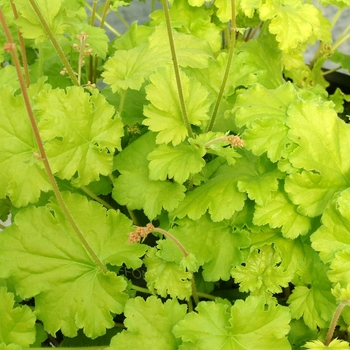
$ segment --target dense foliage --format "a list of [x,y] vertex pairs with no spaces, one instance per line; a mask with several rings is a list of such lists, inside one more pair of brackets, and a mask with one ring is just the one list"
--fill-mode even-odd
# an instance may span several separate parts
[[[122,36],[105,21],[108,12],[121,17],[118,9],[131,1],[94,1],[91,6],[83,0],[1,0],[0,62],[0,217],[3,221],[11,214],[12,223],[0,233],[0,350],[47,346],[99,346],[110,350],[133,349],[181,350],[252,349],[349,349],[347,337],[350,317],[350,227],[350,126],[336,114],[343,111],[343,101],[350,98],[338,90],[329,95],[322,65],[329,58],[348,70],[350,57],[336,50],[350,35],[350,28],[332,43],[332,25],[314,5],[302,0],[174,0],[155,10],[155,2],[143,4],[152,8],[148,24],[132,23]],[[320,47],[310,65],[306,65],[302,56],[308,46],[318,41]],[[332,3],[339,8],[337,19],[350,0],[322,0],[323,6]]]

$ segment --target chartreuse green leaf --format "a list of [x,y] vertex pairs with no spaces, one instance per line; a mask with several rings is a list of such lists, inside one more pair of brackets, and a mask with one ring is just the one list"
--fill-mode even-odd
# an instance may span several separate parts
[[263,205],[270,201],[272,195],[278,188],[278,180],[284,177],[283,173],[277,169],[276,165],[270,162],[270,161],[266,156],[256,157],[247,152],[246,152],[245,156],[249,163],[249,168],[247,167],[245,176],[243,176],[241,180],[238,181],[238,189],[242,192],[246,192],[251,200],[255,200],[258,205]]
[[14,294],[7,292],[6,287],[0,287],[0,312],[1,316],[0,323],[0,344],[7,344],[5,345],[15,344],[24,347],[29,347],[29,345],[34,343],[36,334],[35,327],[36,317],[29,307],[26,305],[14,307]]
[[[193,7],[194,5],[187,0],[176,0],[169,9],[172,27],[183,33],[190,33],[200,39],[208,42],[214,52],[220,51],[222,44],[222,40],[220,34],[221,30],[211,19],[212,14],[213,12],[211,7],[199,6],[201,7]],[[150,14],[151,20],[150,25],[154,26],[164,24],[165,21],[164,10],[158,10]]]
[[[79,21],[87,15],[82,7],[76,11],[72,11],[68,8],[66,9],[65,3],[62,3],[62,0],[55,1],[45,0],[35,0],[50,29],[54,35],[63,34],[70,31],[75,27],[79,25]],[[46,40],[48,36],[33,8],[27,0],[13,0],[19,13],[19,17],[17,20],[17,24],[25,38],[35,39],[36,45]]]
[[287,110],[289,106],[296,98],[297,94],[292,84],[287,83],[273,90],[268,89],[258,84],[255,85],[250,89],[244,93],[239,95],[234,109],[237,126],[246,128],[242,136],[246,148],[251,149],[254,154],[260,155],[266,152],[271,161],[275,162],[282,157],[286,147],[286,144],[291,141],[287,138],[288,128],[285,124],[287,116]]
[[205,160],[202,158],[206,153],[204,148],[197,145],[187,144],[183,143],[177,146],[167,145],[161,145],[149,154],[147,158],[150,161],[149,166],[151,180],[159,180],[174,179],[175,182],[181,183],[185,182],[191,174],[197,174],[205,165]]
[[326,263],[332,262],[337,253],[350,251],[350,213],[349,209],[350,193],[350,189],[347,189],[331,201],[324,212],[321,219],[322,225],[316,232],[312,234],[311,239],[313,248],[320,253],[321,259]]
[[131,144],[115,157],[115,167],[121,174],[114,182],[114,188],[112,194],[113,198],[121,205],[127,205],[129,209],[143,209],[148,218],[152,220],[161,213],[162,208],[172,212],[184,198],[186,188],[182,185],[178,183],[169,181],[149,180],[149,162],[147,159],[148,154],[155,149],[155,134],[149,132],[138,139]]
[[157,248],[150,248],[146,256],[143,261],[147,268],[145,275],[145,279],[147,283],[147,287],[153,292],[165,298],[169,295],[173,298],[184,299],[189,299],[192,291],[191,282],[192,274],[186,271],[178,264],[174,262],[169,262],[157,256]]
[[292,291],[292,293],[288,299],[289,307],[293,318],[298,319],[302,318],[304,322],[310,329],[315,330],[318,328],[328,328],[336,308],[336,301],[331,292],[332,285],[327,276],[328,266],[321,262],[318,254],[308,245],[304,244],[304,252],[303,261],[299,263],[297,274],[300,276],[300,280]]
[[[150,78],[151,84],[146,87],[146,98],[151,102],[144,109],[144,113],[147,118],[143,120],[143,124],[148,126],[151,131],[158,132],[156,140],[158,144],[171,142],[175,147],[188,136],[188,131],[184,122],[173,68],[169,66],[167,67],[158,69]],[[203,122],[209,119],[208,113],[210,106],[210,101],[207,100],[208,94],[207,90],[197,81],[180,71],[180,75],[182,83],[183,92],[189,123],[197,126],[201,126]]]
[[289,330],[290,317],[288,308],[278,305],[271,304],[267,306],[263,297],[257,297],[249,296],[245,301],[241,300],[237,300],[231,308],[226,304],[213,302],[201,302],[196,306],[197,313],[192,312],[187,314],[172,330],[176,337],[181,337],[184,343],[178,348],[188,350],[192,349],[201,350],[224,349],[230,350],[263,349],[288,350],[291,348],[286,336]]
[[237,183],[241,178],[242,173],[239,171],[241,170],[236,164],[232,166],[224,165],[220,167],[213,177],[203,184],[192,191],[188,192],[185,199],[180,204],[171,214],[174,217],[182,218],[188,216],[190,219],[197,220],[208,211],[213,221],[217,222],[222,220],[231,218],[236,211],[242,210],[246,198],[246,194],[239,191],[237,187]]
[[[242,249],[248,247],[250,243],[248,231],[236,229],[231,221],[226,220],[219,222],[212,222],[207,214],[196,221],[187,218],[176,221],[176,226],[168,231],[172,234],[179,240],[186,250],[194,255],[198,263],[203,269],[202,275],[206,281],[228,280],[230,277],[230,272],[233,267],[243,262],[243,256]],[[161,248],[159,253],[160,257],[168,261],[174,261],[178,263],[182,260],[182,255],[180,251],[170,239],[157,241]]]
[[331,39],[329,35],[325,36],[326,31],[321,30],[324,23],[321,19],[322,15],[321,11],[311,4],[306,4],[300,0],[295,1],[291,0],[284,1],[280,0],[267,0],[260,8],[260,19],[263,21],[271,20],[269,27],[269,31],[277,36],[275,37],[279,43],[279,47],[282,51],[289,52],[296,48],[300,45],[307,42],[314,43],[318,38],[327,42]]
[[14,95],[15,91],[12,87],[5,85],[0,88],[0,107],[1,111],[0,136],[0,198],[4,198],[8,196],[14,206],[19,207],[38,201],[41,191],[48,192],[51,188],[46,173],[43,167],[42,162],[35,157],[38,149],[24,104],[22,95]]
[[18,345],[13,344],[7,345],[4,343],[0,343],[0,350],[22,350],[22,347]]
[[340,349],[349,350],[350,348],[349,343],[345,341],[337,339],[333,339],[327,346],[319,340],[315,340],[311,342],[307,342],[303,347],[307,349],[317,350],[328,349]]
[[186,315],[186,305],[180,305],[176,299],[169,299],[163,305],[162,301],[153,295],[145,300],[141,297],[137,297],[133,299],[129,299],[126,304],[124,313],[126,317],[124,323],[127,329],[116,335],[111,342],[111,346],[106,350],[153,349],[172,350],[177,348],[181,343],[180,339],[176,339],[172,332],[173,327]]
[[264,205],[257,205],[254,214],[253,223],[262,226],[267,224],[272,228],[277,228],[281,227],[281,230],[284,237],[294,239],[300,235],[304,235],[308,233],[311,227],[311,219],[298,213],[296,206],[292,203],[286,193],[282,190],[271,193],[273,194],[271,196]]
[[69,179],[77,186],[83,186],[99,179],[99,175],[109,175],[112,171],[114,150],[121,148],[120,139],[124,134],[123,127],[120,116],[115,114],[114,107],[108,104],[104,97],[96,92],[89,94],[80,87],[69,87],[66,91],[57,89],[40,93],[35,98],[35,109],[39,118],[39,128],[54,173],[62,179]]
[[[16,286],[18,294],[23,298],[35,297],[35,309],[37,317],[42,321],[47,332],[54,335],[59,329],[70,338],[76,336],[77,330],[82,328],[88,337],[95,338],[104,334],[107,328],[114,327],[113,315],[123,312],[124,304],[128,297],[124,291],[126,287],[126,280],[112,272],[104,273],[83,247],[79,239],[66,220],[57,204],[54,202],[44,207],[26,207],[15,216],[15,222],[0,235],[0,277],[11,279]],[[139,244],[128,243],[128,235],[131,230],[131,221],[119,212],[113,210],[107,211],[99,204],[76,194],[64,193],[64,199],[74,219],[84,234],[86,239],[102,263],[120,266],[124,263],[131,268],[138,268],[143,263],[140,259],[146,249]]]
[[195,221],[208,210],[213,221],[220,221],[224,219],[230,219],[235,213],[243,208],[246,195],[260,204],[266,203],[271,197],[271,193],[277,190],[278,186],[278,179],[284,176],[266,157],[256,157],[248,151],[243,150],[239,153],[245,155],[236,160],[235,164],[230,166],[226,165],[221,166],[208,181],[187,194],[185,199],[171,215],[180,218],[187,216]]
[[287,176],[285,184],[285,189],[293,203],[298,205],[298,212],[307,216],[314,217],[323,213],[327,205],[336,193],[350,187],[350,163],[348,155],[350,151],[350,145],[348,141],[350,136],[350,125],[344,123],[337,115],[334,110],[324,105],[319,105],[312,101],[303,101],[299,100],[294,102],[288,109],[288,115],[287,124],[290,129],[287,136],[299,146],[289,155],[289,160],[294,167],[301,171]]
[[259,249],[252,252],[249,257],[242,266],[237,266],[233,268],[231,274],[235,281],[240,284],[239,291],[246,292],[250,292],[250,295],[263,296],[268,299],[273,294],[282,292],[282,287],[287,287],[293,278],[293,274],[280,265],[281,261],[281,255],[270,245],[264,245]]
[[[102,76],[104,77],[104,82],[110,85],[113,92],[130,89],[139,90],[145,80],[155,71],[155,67],[159,68],[170,65],[172,61],[166,29],[165,27],[156,27],[153,34],[149,35],[147,43],[134,42],[137,46],[127,50],[117,50],[113,56],[106,62]],[[208,43],[195,37],[195,36],[175,32],[173,33],[179,65],[183,67],[190,67],[203,68],[208,65],[208,61],[212,54],[211,49]],[[135,31],[137,27],[133,26],[131,30]]]

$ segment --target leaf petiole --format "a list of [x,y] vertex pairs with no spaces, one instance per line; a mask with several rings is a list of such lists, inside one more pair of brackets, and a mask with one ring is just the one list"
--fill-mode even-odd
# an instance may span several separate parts
[[6,51],[10,52],[12,56],[19,81],[25,105],[32,129],[39,149],[39,154],[36,154],[35,157],[42,160],[46,172],[56,198],[61,209],[65,217],[77,235],[94,262],[95,262],[105,274],[109,271],[93,250],[87,241],[71,215],[59,189],[48,160],[46,154],[40,134],[36,122],[26,86],[21,70],[21,67],[13,39],[5,18],[2,10],[0,7],[0,21],[4,29],[8,43],[5,45]]

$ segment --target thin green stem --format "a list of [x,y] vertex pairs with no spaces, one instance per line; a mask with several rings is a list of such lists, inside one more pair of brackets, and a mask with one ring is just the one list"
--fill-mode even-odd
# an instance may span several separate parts
[[[101,23],[102,18],[101,15],[100,17],[96,11],[97,10],[93,8],[88,4],[86,4],[86,6],[90,11],[94,17],[92,17],[93,21],[91,24],[92,26],[96,17]],[[112,27],[109,23],[105,21],[104,24],[105,27],[109,29],[109,31],[116,35],[116,36],[120,37],[121,35],[121,33],[120,33]],[[94,5],[95,7],[95,2]],[[94,16],[93,14],[94,12]]]
[[125,101],[127,92],[127,90],[124,90],[121,96],[120,102],[119,105],[119,110],[118,108],[119,116],[121,117],[124,106]]
[[173,63],[173,65],[176,81],[178,93],[182,114],[183,122],[188,132],[188,134],[192,139],[194,136],[189,119],[186,107],[183,91],[180,73],[177,56],[174,41],[171,24],[170,15],[166,0],[162,0],[162,3],[164,11],[166,22],[168,36],[169,42]]
[[68,61],[64,53],[45,19],[41,13],[41,12],[35,0],[29,0],[29,1],[35,12],[38,18],[46,33],[49,37],[56,51],[64,65],[74,85],[80,86],[79,85],[78,80],[77,80],[73,70]]
[[117,11],[116,10],[116,14],[121,21],[125,26],[127,28],[131,27],[130,26],[128,23],[121,14]]
[[109,209],[115,209],[112,206],[96,195],[90,190],[87,187],[83,186],[79,188],[93,199],[101,204],[105,207]]
[[42,77],[44,73],[43,65],[44,63],[43,46],[41,42],[39,45],[38,43],[38,77]]
[[19,81],[25,106],[37,144],[39,151],[38,158],[43,161],[44,167],[56,198],[61,209],[64,215],[79,238],[85,248],[91,257],[104,273],[107,273],[107,269],[97,256],[87,241],[71,215],[64,201],[55,179],[46,154],[36,122],[23,76],[22,76],[20,63],[12,36],[7,24],[1,8],[0,9],[0,20],[4,29],[8,43],[6,44],[8,52],[11,52]]
[[350,38],[350,34],[349,32],[346,36],[345,33],[350,30],[350,25],[337,40],[332,47],[333,52],[334,51],[341,45]]
[[330,326],[325,340],[324,345],[327,346],[329,345],[332,339],[334,332],[336,326],[339,318],[343,309],[345,306],[350,305],[350,300],[348,300],[340,303],[336,309]]
[[0,229],[3,230],[7,227],[1,224],[0,225]]
[[194,281],[193,271],[192,273],[191,284],[192,292],[192,296],[196,305],[198,305],[199,301],[198,293],[196,289],[195,280]]
[[188,251],[186,249],[177,238],[167,231],[163,229],[159,228],[155,228],[151,231],[156,232],[163,234],[166,237],[170,239],[176,244],[186,258],[189,254]]
[[130,217],[134,224],[134,225],[139,226],[138,220],[133,210],[132,210],[127,207],[126,208]]
[[337,71],[343,67],[339,66],[338,67],[322,72],[322,76],[325,76],[332,73]]
[[197,292],[198,297],[204,298],[210,300],[215,300],[217,297],[210,294],[199,292]]
[[227,82],[231,67],[234,52],[236,35],[236,19],[235,0],[231,0],[231,7],[232,11],[231,18],[232,16],[231,23],[231,38],[229,48],[229,52],[228,59],[223,79],[221,85],[219,93],[216,101],[210,121],[207,128],[207,132],[212,130],[215,122],[216,118],[223,96]]
[[95,18],[96,13],[97,15],[97,4],[98,0],[94,0],[93,5],[93,7],[92,7],[87,3],[84,5],[91,11],[91,15],[90,24],[92,26],[94,26]]
[[110,1],[112,0],[107,0],[105,3],[105,4],[101,20],[100,24],[100,28],[103,28],[104,26],[105,21],[108,13],[109,11]]
[[137,286],[133,284],[131,285],[131,289],[132,289],[139,292],[147,294],[152,294],[149,289]]
[[[25,46],[23,36],[19,29],[18,31],[18,37],[20,45],[22,60],[23,67],[24,69],[26,82],[26,86],[29,87],[30,85],[30,78],[29,73],[28,64]],[[13,2],[13,0],[10,0],[11,5],[15,20],[16,19],[18,19],[18,13],[15,5]]]
[[334,28],[335,25],[342,13],[345,8],[339,8],[337,12],[333,18],[331,23],[331,27]]

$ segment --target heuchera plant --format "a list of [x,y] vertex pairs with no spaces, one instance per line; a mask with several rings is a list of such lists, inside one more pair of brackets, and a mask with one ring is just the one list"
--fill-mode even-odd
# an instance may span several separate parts
[[[0,0],[2,29],[0,37],[0,217],[3,221],[11,214],[11,224],[0,233],[0,350],[47,346],[88,346],[111,350],[132,349],[186,350],[195,349],[349,349],[350,295],[350,126],[338,116],[347,97],[339,89],[329,96],[322,66],[328,58],[349,69],[349,56],[336,51],[340,44],[350,37],[350,27],[333,42],[330,31],[350,0],[322,0],[322,5],[334,4],[340,9],[331,24],[314,5],[302,0],[162,0],[160,9],[150,2],[150,21],[143,25],[132,23],[122,36],[105,20],[108,12],[125,22],[118,9],[131,1],[93,1],[92,7],[83,0]],[[319,49],[308,66],[302,57],[307,47],[319,41]],[[130,275],[144,274],[139,283]]]

